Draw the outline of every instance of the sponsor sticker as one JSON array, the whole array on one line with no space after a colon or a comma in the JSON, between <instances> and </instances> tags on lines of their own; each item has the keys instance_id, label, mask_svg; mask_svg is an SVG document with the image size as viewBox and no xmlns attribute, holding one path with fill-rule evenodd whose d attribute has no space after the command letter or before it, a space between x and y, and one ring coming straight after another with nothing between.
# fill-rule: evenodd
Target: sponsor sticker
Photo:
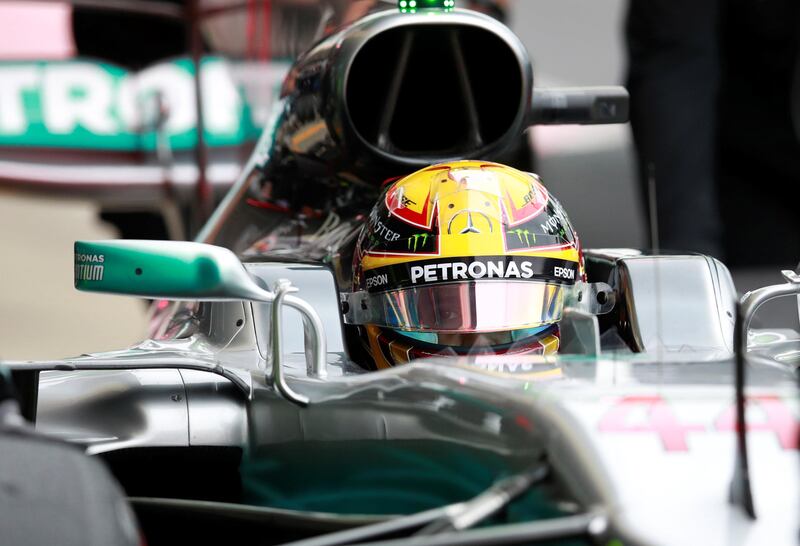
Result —
<instances>
[{"instance_id":1,"label":"sponsor sticker","mask_svg":"<svg viewBox=\"0 0 800 546\"><path fill-rule=\"evenodd\" d=\"M388 284L388 275L384 273L382 274L378 274L366 277L366 285L368 290L381 287Z\"/></svg>"},{"instance_id":2,"label":"sponsor sticker","mask_svg":"<svg viewBox=\"0 0 800 546\"><path fill-rule=\"evenodd\" d=\"M397 241L400 237L400 233L396 232L391 229L378 219L374 219L372 227L374 233L385 240L390 242Z\"/></svg>"},{"instance_id":3,"label":"sponsor sticker","mask_svg":"<svg viewBox=\"0 0 800 546\"><path fill-rule=\"evenodd\" d=\"M157 146L157 132L161 131L167 136L171 149L192 149L196 141L196 123L194 79L195 67L191 59L179 58L151 66L139 72L128 72L114 65L83 60L67 61L0 62L0 145L128 150L154 150ZM201 62L205 141L209 146L231 146L258 139L259 132L254 123L254 114L244 99L244 94L231 75L230 65L220 57L204 57ZM269 70L269 77L280 81L285 69ZM160 106L163 102L166 117L160 120Z\"/></svg>"},{"instance_id":4,"label":"sponsor sticker","mask_svg":"<svg viewBox=\"0 0 800 546\"><path fill-rule=\"evenodd\" d=\"M79 253L75 255L75 281L103 281L104 269L105 256L102 254L93 254Z\"/></svg>"},{"instance_id":5,"label":"sponsor sticker","mask_svg":"<svg viewBox=\"0 0 800 546\"><path fill-rule=\"evenodd\" d=\"M539 279L568 284L576 282L577 263L559 259L515 256L481 256L452 259L442 259L381 267L368 272L366 278L366 287L368 291L377 291L385 287L398 288L462 281L493 280L530 280Z\"/></svg>"}]
</instances>

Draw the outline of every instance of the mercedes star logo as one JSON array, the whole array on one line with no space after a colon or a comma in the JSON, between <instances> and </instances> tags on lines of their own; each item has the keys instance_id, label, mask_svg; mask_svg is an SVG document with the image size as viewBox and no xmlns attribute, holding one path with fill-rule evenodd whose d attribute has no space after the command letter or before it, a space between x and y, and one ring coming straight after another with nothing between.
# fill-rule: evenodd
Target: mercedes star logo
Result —
<instances>
[{"instance_id":1,"label":"mercedes star logo","mask_svg":"<svg viewBox=\"0 0 800 546\"><path fill-rule=\"evenodd\" d=\"M489 229L489 233L493 231L492 223L490 217L482 211L474 211L467 209L463 210L459 211L450 218L447 228L447 233L452 235L452 227L454 220L463 214L466 214L466 224L464 228L459 231L459 234L475 233L480 234L481 232L475 225L473 221L473 214L479 215L485 219Z\"/></svg>"}]
</instances>

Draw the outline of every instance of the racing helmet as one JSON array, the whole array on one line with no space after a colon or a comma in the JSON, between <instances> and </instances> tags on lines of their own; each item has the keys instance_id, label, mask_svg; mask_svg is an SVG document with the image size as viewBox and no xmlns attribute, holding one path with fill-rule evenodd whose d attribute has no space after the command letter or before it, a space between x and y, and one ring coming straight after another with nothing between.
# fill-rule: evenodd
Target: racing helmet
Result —
<instances>
[{"instance_id":1,"label":"racing helmet","mask_svg":"<svg viewBox=\"0 0 800 546\"><path fill-rule=\"evenodd\" d=\"M357 326L361 341L379 369L427 356L470 354L547 354L559 350L559 327L565 300L573 285L585 276L579 242L562 207L536 176L500 164L482 161L459 161L433 165L389 183L362 228L354 250L353 291L347 299L346 321Z\"/></svg>"}]
</instances>

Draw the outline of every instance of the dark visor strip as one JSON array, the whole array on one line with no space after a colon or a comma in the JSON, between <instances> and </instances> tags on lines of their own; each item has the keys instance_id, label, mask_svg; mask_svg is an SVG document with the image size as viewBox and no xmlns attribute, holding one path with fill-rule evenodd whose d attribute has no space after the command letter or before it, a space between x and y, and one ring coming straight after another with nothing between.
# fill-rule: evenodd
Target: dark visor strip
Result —
<instances>
[{"instance_id":1,"label":"dark visor strip","mask_svg":"<svg viewBox=\"0 0 800 546\"><path fill-rule=\"evenodd\" d=\"M552 258L520 256L476 256L418 261L381 267L365 272L366 291L373 293L412 287L467 281L545 280L569 285L574 284L578 276L578 266L576 262Z\"/></svg>"}]
</instances>

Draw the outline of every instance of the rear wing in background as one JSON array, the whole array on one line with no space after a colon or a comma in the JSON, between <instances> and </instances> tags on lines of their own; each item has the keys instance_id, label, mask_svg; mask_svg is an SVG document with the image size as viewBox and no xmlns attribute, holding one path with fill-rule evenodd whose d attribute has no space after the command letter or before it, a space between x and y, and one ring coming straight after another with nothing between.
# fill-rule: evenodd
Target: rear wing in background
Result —
<instances>
[{"instance_id":1,"label":"rear wing in background","mask_svg":"<svg viewBox=\"0 0 800 546\"><path fill-rule=\"evenodd\" d=\"M0 186L55 195L87 197L116 209L154 207L164 198L193 206L196 223L201 223L209 214L214 201L234 183L265 124L290 62L276 57L299 47L277 50L274 41L298 37L270 35L256 44L249 26L232 40L238 44L231 53L249 55L233 63L205 53L209 32L222 32L231 41L231 29L216 23L223 16L240 17L242 25L249 16L264 17L264 4L237 2L209 5L201 0L185 2L185 7L168 2L99 2L91 0L71 0L73 7L147 16L161 20L184 22L188 31L187 57L164 60L137 72L94 60L10 62L0 63L0 96L4 96L4 114L0 119ZM621 87L535 89L528 124L619 123L627 120L627 92ZM309 15L298 8L294 20ZM278 12L266 15L265 21L279 16ZM305 32L304 42L312 34L310 26Z\"/></svg>"}]
</instances>

